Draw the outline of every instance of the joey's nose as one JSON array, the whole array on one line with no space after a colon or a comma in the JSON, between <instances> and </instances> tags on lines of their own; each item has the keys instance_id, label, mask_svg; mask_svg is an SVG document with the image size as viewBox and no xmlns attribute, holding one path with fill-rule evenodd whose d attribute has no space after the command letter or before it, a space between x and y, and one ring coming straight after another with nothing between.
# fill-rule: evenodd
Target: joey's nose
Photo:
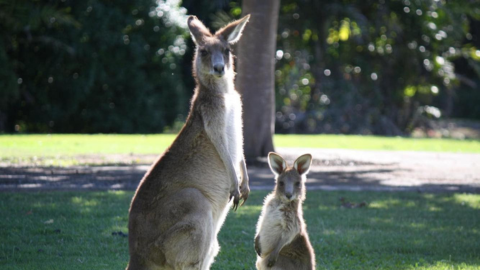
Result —
<instances>
[{"instance_id":1,"label":"joey's nose","mask_svg":"<svg viewBox=\"0 0 480 270\"><path fill-rule=\"evenodd\" d=\"M218 65L214 65L214 69L215 73L219 74L223 74L224 72L224 65L220 64L216 64Z\"/></svg>"},{"instance_id":2,"label":"joey's nose","mask_svg":"<svg viewBox=\"0 0 480 270\"><path fill-rule=\"evenodd\" d=\"M287 198L287 199L291 199L292 195L291 193L287 193L285 194Z\"/></svg>"}]
</instances>

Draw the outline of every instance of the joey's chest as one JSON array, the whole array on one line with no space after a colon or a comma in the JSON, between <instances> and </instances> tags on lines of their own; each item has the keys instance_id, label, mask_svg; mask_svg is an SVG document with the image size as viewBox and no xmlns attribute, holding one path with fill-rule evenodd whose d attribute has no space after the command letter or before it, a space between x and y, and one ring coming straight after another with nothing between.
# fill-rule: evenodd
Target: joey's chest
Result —
<instances>
[{"instance_id":1,"label":"joey's chest","mask_svg":"<svg viewBox=\"0 0 480 270\"><path fill-rule=\"evenodd\" d=\"M275 225L276 226L280 226L280 227L289 231L295 231L298 229L299 225L298 219L295 211L292 211L292 209L286 209L284 206L280 205L279 206L273 207L270 210L271 215L270 217Z\"/></svg>"}]
</instances>

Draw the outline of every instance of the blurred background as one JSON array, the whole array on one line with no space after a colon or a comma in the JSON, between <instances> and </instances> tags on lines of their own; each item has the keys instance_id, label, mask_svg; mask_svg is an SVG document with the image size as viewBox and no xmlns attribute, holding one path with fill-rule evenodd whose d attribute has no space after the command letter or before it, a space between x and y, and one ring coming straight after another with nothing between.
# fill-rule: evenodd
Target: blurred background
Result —
<instances>
[{"instance_id":1,"label":"blurred background","mask_svg":"<svg viewBox=\"0 0 480 270\"><path fill-rule=\"evenodd\" d=\"M475 0L448 1L442 0L338 0L326 1L304 0L282 0L279 9L275 56L275 133L316 134L320 133L434 137L480 138L480 2ZM158 0L92 0L84 1L62 0L0 0L0 133L172 133L178 131L186 117L194 86L191 70L193 44L186 26L187 14L194 14L213 30L242 15L242 1Z\"/></svg>"}]
</instances>

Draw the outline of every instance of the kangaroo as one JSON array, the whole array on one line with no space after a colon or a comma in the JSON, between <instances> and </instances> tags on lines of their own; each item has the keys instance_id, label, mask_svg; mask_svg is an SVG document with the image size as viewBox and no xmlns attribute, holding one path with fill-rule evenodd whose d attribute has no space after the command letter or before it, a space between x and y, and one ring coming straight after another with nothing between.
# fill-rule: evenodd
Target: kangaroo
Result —
<instances>
[{"instance_id":1,"label":"kangaroo","mask_svg":"<svg viewBox=\"0 0 480 270\"><path fill-rule=\"evenodd\" d=\"M171 146L156 161L142 179L132 200L129 212L129 246L130 260L126 270L153 269L170 269L174 270L187 269L209 269L220 248L217 239L217 235L232 204L234 209L238 208L240 200L246 201L249 194L248 176L243 152L242 113L240 94L234 89L233 57L229 47L238 41L249 18L248 15L242 19L232 22L213 34L193 15L188 18L188 26L196 46L193 62L193 75L196 81L196 86L186 122Z\"/></svg>"},{"instance_id":2,"label":"kangaroo","mask_svg":"<svg viewBox=\"0 0 480 270\"><path fill-rule=\"evenodd\" d=\"M313 248L310 243L303 216L302 204L305 198L305 188L306 174L308 173L313 157L309 154L305 154L297 158L292 167L288 167L285 160L278 154L270 152L268 158L269 165L276 178L276 185L273 192L266 197L260 218L257 224L257 231L255 239L255 249L258 255L256 264L257 270L269 269L282 270L310 270L315 269L315 257Z\"/></svg>"}]
</instances>

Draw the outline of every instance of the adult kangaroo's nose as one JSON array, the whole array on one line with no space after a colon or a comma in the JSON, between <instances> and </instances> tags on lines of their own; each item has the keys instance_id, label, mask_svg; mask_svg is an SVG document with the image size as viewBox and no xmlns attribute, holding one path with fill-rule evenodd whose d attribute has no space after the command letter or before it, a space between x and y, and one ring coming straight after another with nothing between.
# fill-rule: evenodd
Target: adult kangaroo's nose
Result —
<instances>
[{"instance_id":1,"label":"adult kangaroo's nose","mask_svg":"<svg viewBox=\"0 0 480 270\"><path fill-rule=\"evenodd\" d=\"M286 199L291 199L292 195L291 193L287 193L284 195L288 198Z\"/></svg>"},{"instance_id":2,"label":"adult kangaroo's nose","mask_svg":"<svg viewBox=\"0 0 480 270\"><path fill-rule=\"evenodd\" d=\"M215 73L222 74L224 73L224 65L222 64L217 64L213 66Z\"/></svg>"}]
</instances>

